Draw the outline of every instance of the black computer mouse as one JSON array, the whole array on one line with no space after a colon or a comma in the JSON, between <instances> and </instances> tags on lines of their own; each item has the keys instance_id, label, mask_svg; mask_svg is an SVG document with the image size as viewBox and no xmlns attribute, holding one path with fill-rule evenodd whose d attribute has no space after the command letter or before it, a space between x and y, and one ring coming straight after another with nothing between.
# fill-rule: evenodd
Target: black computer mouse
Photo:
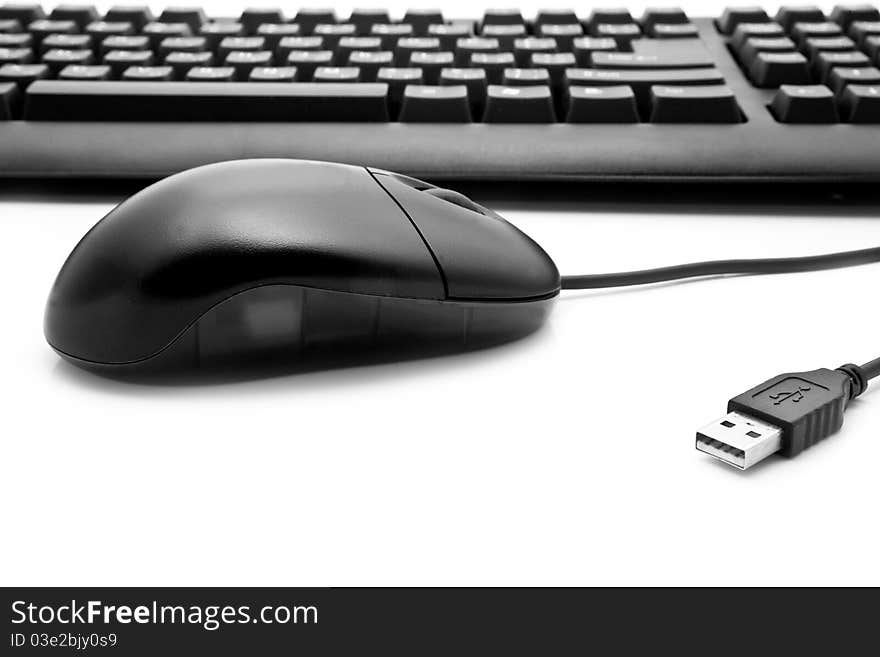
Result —
<instances>
[{"instance_id":1,"label":"black computer mouse","mask_svg":"<svg viewBox=\"0 0 880 657\"><path fill-rule=\"evenodd\" d=\"M457 193L391 172L323 162L266 159L226 162L188 170L155 183L120 204L87 233L64 263L51 291L45 317L45 338L62 357L82 366L106 370L204 367L225 362L306 362L315 357L457 351L508 341L531 333L544 322L561 287L558 269L542 248L503 218Z\"/></svg>"}]
</instances>

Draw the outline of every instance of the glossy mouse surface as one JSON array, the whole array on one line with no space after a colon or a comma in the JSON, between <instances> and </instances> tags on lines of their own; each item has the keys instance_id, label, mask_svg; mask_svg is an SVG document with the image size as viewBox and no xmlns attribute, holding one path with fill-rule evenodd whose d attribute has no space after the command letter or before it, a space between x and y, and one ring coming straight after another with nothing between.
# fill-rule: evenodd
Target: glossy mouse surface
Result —
<instances>
[{"instance_id":1,"label":"glossy mouse surface","mask_svg":"<svg viewBox=\"0 0 880 657\"><path fill-rule=\"evenodd\" d=\"M435 347L441 350L462 350L511 340L534 331L543 323L560 288L559 272L547 254L526 235L491 211L454 192L389 172L336 164L291 160L243 160L199 167L164 179L124 201L86 234L64 263L50 294L45 317L46 339L60 355L81 365L94 368L197 367L230 358L253 359L259 355L300 361L314 354Z\"/></svg>"}]
</instances>

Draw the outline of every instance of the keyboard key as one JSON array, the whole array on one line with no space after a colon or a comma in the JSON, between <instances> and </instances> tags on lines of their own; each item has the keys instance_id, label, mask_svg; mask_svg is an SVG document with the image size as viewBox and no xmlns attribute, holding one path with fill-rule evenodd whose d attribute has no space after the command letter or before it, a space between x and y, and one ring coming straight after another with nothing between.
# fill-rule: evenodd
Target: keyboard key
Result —
<instances>
[{"instance_id":1,"label":"keyboard key","mask_svg":"<svg viewBox=\"0 0 880 657\"><path fill-rule=\"evenodd\" d=\"M838 67L853 68L859 68L868 67L872 64L870 60L864 53L857 51L850 51L848 52L822 52L818 53L814 61L814 68L819 79L823 81L827 80L831 70Z\"/></svg>"},{"instance_id":2,"label":"keyboard key","mask_svg":"<svg viewBox=\"0 0 880 657\"><path fill-rule=\"evenodd\" d=\"M86 34L52 34L45 38L40 45L40 52L44 53L50 50L56 49L73 50L93 50L93 40L91 36Z\"/></svg>"},{"instance_id":3,"label":"keyboard key","mask_svg":"<svg viewBox=\"0 0 880 657\"><path fill-rule=\"evenodd\" d=\"M434 86L408 85L404 92L399 118L400 122L431 122L454 123L467 123L471 121L471 112L468 98L467 89L464 85L444 86Z\"/></svg>"},{"instance_id":4,"label":"keyboard key","mask_svg":"<svg viewBox=\"0 0 880 657\"><path fill-rule=\"evenodd\" d=\"M379 70L376 78L378 83L385 84L387 89L387 101L389 114L394 119L399 113L405 88L410 85L420 85L424 83L423 76L421 69L413 68L406 68L384 67Z\"/></svg>"},{"instance_id":5,"label":"keyboard key","mask_svg":"<svg viewBox=\"0 0 880 657\"><path fill-rule=\"evenodd\" d=\"M877 62L878 66L880 66L880 35L876 36L867 37L863 45L865 52Z\"/></svg>"},{"instance_id":6,"label":"keyboard key","mask_svg":"<svg viewBox=\"0 0 880 657\"><path fill-rule=\"evenodd\" d=\"M0 48L32 48L33 44L33 37L27 33L18 33L12 34L0 33Z\"/></svg>"},{"instance_id":7,"label":"keyboard key","mask_svg":"<svg viewBox=\"0 0 880 657\"><path fill-rule=\"evenodd\" d=\"M412 25L406 24L374 24L371 28L370 36L374 36L379 37L382 41L382 49L393 51L396 46L398 39L406 37L414 36L414 31Z\"/></svg>"},{"instance_id":8,"label":"keyboard key","mask_svg":"<svg viewBox=\"0 0 880 657\"><path fill-rule=\"evenodd\" d=\"M54 49L48 51L42 55L41 62L49 67L50 73L54 76L67 65L89 65L94 63L94 56L92 50L72 50Z\"/></svg>"},{"instance_id":9,"label":"keyboard key","mask_svg":"<svg viewBox=\"0 0 880 657\"><path fill-rule=\"evenodd\" d=\"M670 86L696 86L719 85L725 83L721 72L714 68L696 69L636 70L606 70L577 68L566 70L566 86L615 86L626 85L632 88L640 102L647 102L650 97L650 87L655 85Z\"/></svg>"},{"instance_id":10,"label":"keyboard key","mask_svg":"<svg viewBox=\"0 0 880 657\"><path fill-rule=\"evenodd\" d=\"M172 68L174 75L174 79L181 80L185 80L188 72L195 67L212 67L215 63L215 59L213 53L209 52L170 52L164 59L164 64Z\"/></svg>"},{"instance_id":11,"label":"keyboard key","mask_svg":"<svg viewBox=\"0 0 880 657\"><path fill-rule=\"evenodd\" d=\"M420 68L423 72L426 84L430 85L434 85L438 84L440 73L443 68L453 67L454 63L454 54L451 52L413 52L409 58L407 65L413 67Z\"/></svg>"},{"instance_id":12,"label":"keyboard key","mask_svg":"<svg viewBox=\"0 0 880 657\"><path fill-rule=\"evenodd\" d=\"M22 31L22 26L20 22L16 19L0 19L0 34L9 34L18 33Z\"/></svg>"},{"instance_id":13,"label":"keyboard key","mask_svg":"<svg viewBox=\"0 0 880 657\"><path fill-rule=\"evenodd\" d=\"M360 68L362 81L369 82L375 81L379 70L384 67L392 67L394 62L394 56L392 52L388 51L353 51L345 61L349 66L354 66Z\"/></svg>"},{"instance_id":14,"label":"keyboard key","mask_svg":"<svg viewBox=\"0 0 880 657\"><path fill-rule=\"evenodd\" d=\"M466 87L472 115L474 117L482 117L488 86L488 81L484 70L477 68L446 68L441 71L439 82L441 86L454 86L461 85Z\"/></svg>"},{"instance_id":15,"label":"keyboard key","mask_svg":"<svg viewBox=\"0 0 880 657\"><path fill-rule=\"evenodd\" d=\"M0 48L0 65L11 63L18 64L28 64L34 61L33 51L29 48Z\"/></svg>"},{"instance_id":16,"label":"keyboard key","mask_svg":"<svg viewBox=\"0 0 880 657\"><path fill-rule=\"evenodd\" d=\"M15 82L22 91L34 81L48 77L50 73L48 66L45 64L5 64L0 67L0 84L4 83Z\"/></svg>"},{"instance_id":17,"label":"keyboard key","mask_svg":"<svg viewBox=\"0 0 880 657\"><path fill-rule=\"evenodd\" d=\"M308 81L312 80L315 70L320 66L331 66L333 63L333 53L330 51L305 50L307 51L293 51L289 53L283 63L287 65L297 68L301 80Z\"/></svg>"},{"instance_id":18,"label":"keyboard key","mask_svg":"<svg viewBox=\"0 0 880 657\"><path fill-rule=\"evenodd\" d=\"M529 38L516 39L514 43L514 55L517 62L520 66L527 66L531 60L531 56L536 53L550 53L557 52L558 48L555 39L551 38L547 38L527 37Z\"/></svg>"},{"instance_id":19,"label":"keyboard key","mask_svg":"<svg viewBox=\"0 0 880 657\"><path fill-rule=\"evenodd\" d=\"M500 50L500 45L497 39L489 39L477 37L460 39L456 42L455 51L456 64L460 66L466 65L470 63L472 55L478 53L498 53Z\"/></svg>"},{"instance_id":20,"label":"keyboard key","mask_svg":"<svg viewBox=\"0 0 880 657\"><path fill-rule=\"evenodd\" d=\"M513 53L506 52L504 53L475 53L471 55L470 65L482 69L485 73L490 84L500 84L503 77L504 70L508 68L512 68L516 66L516 62Z\"/></svg>"},{"instance_id":21,"label":"keyboard key","mask_svg":"<svg viewBox=\"0 0 880 657\"><path fill-rule=\"evenodd\" d=\"M317 67L313 75L313 81L317 83L355 83L360 81L360 69L357 67L322 67Z\"/></svg>"},{"instance_id":22,"label":"keyboard key","mask_svg":"<svg viewBox=\"0 0 880 657\"><path fill-rule=\"evenodd\" d=\"M17 20L21 26L25 26L35 21L46 18L46 14L39 4L21 3L23 4L8 4L0 5L0 19Z\"/></svg>"},{"instance_id":23,"label":"keyboard key","mask_svg":"<svg viewBox=\"0 0 880 657\"><path fill-rule=\"evenodd\" d=\"M323 44L323 38L314 36L306 37L294 36L296 37L285 37L280 40L275 50L276 58L280 61L286 60L290 53L296 51L323 51L327 50Z\"/></svg>"},{"instance_id":24,"label":"keyboard key","mask_svg":"<svg viewBox=\"0 0 880 657\"><path fill-rule=\"evenodd\" d=\"M283 13L279 8L265 8L261 9L255 8L250 8L244 10L241 14L238 22L243 25L245 32L250 35L257 35L258 28L265 24L285 24L285 19Z\"/></svg>"},{"instance_id":25,"label":"keyboard key","mask_svg":"<svg viewBox=\"0 0 880 657\"><path fill-rule=\"evenodd\" d=\"M427 34L428 26L434 24L443 24L444 20L442 12L437 9L419 9L415 8L406 10L402 23L412 25L415 36L423 36Z\"/></svg>"},{"instance_id":26,"label":"keyboard key","mask_svg":"<svg viewBox=\"0 0 880 657\"><path fill-rule=\"evenodd\" d=\"M496 39L501 47L506 50L512 50L516 40L527 36L526 26L521 24L515 24L511 25L488 25L484 26L480 33L480 37L492 39Z\"/></svg>"},{"instance_id":27,"label":"keyboard key","mask_svg":"<svg viewBox=\"0 0 880 657\"><path fill-rule=\"evenodd\" d=\"M577 64L573 53L569 52L562 53L537 53L532 55L530 66L533 68L546 70L549 74L551 86L555 88L563 86L565 79L565 71L570 68L575 68Z\"/></svg>"},{"instance_id":28,"label":"keyboard key","mask_svg":"<svg viewBox=\"0 0 880 657\"><path fill-rule=\"evenodd\" d=\"M798 22L791 28L790 32L793 39L802 44L809 38L822 37L831 37L842 36L842 30L838 24L831 22L822 22L814 23Z\"/></svg>"},{"instance_id":29,"label":"keyboard key","mask_svg":"<svg viewBox=\"0 0 880 657\"><path fill-rule=\"evenodd\" d=\"M58 79L62 80L81 81L94 81L109 80L111 77L111 70L109 66L105 65L89 65L85 66L75 65L69 65L61 70L58 75Z\"/></svg>"},{"instance_id":30,"label":"keyboard key","mask_svg":"<svg viewBox=\"0 0 880 657\"><path fill-rule=\"evenodd\" d=\"M208 49L212 50L216 50L222 41L228 38L244 36L244 27L241 23L235 22L213 22L202 25L198 32L199 35L206 39ZM266 43L268 43L268 39L264 38ZM298 25L295 30L298 31Z\"/></svg>"},{"instance_id":31,"label":"keyboard key","mask_svg":"<svg viewBox=\"0 0 880 657\"><path fill-rule=\"evenodd\" d=\"M655 24L646 29L648 35L658 39L675 39L698 38L699 34L695 25L689 24Z\"/></svg>"},{"instance_id":32,"label":"keyboard key","mask_svg":"<svg viewBox=\"0 0 880 657\"><path fill-rule=\"evenodd\" d=\"M17 117L21 94L17 85L12 82L0 82L0 120L11 120Z\"/></svg>"},{"instance_id":33,"label":"keyboard key","mask_svg":"<svg viewBox=\"0 0 880 657\"><path fill-rule=\"evenodd\" d=\"M803 47L808 57L813 61L820 52L846 52L855 50L855 43L848 37L832 37L830 38L809 38L804 42Z\"/></svg>"},{"instance_id":34,"label":"keyboard key","mask_svg":"<svg viewBox=\"0 0 880 657\"><path fill-rule=\"evenodd\" d=\"M860 47L864 45L866 39L872 36L880 36L880 21L866 22L868 21L859 21L851 24L847 32L851 37Z\"/></svg>"},{"instance_id":35,"label":"keyboard key","mask_svg":"<svg viewBox=\"0 0 880 657\"><path fill-rule=\"evenodd\" d=\"M152 82L171 81L173 78L173 69L169 66L133 66L128 68L122 73L121 80L126 81Z\"/></svg>"},{"instance_id":36,"label":"keyboard key","mask_svg":"<svg viewBox=\"0 0 880 657\"><path fill-rule=\"evenodd\" d=\"M33 43L33 38L30 34L24 33L19 34L0 34L0 48L5 48L9 49L18 48L31 50Z\"/></svg>"},{"instance_id":37,"label":"keyboard key","mask_svg":"<svg viewBox=\"0 0 880 657\"><path fill-rule=\"evenodd\" d=\"M640 22L643 28L647 31L654 26L658 24L671 25L681 25L688 24L689 20L685 12L680 7L668 7L664 8L647 8L643 14Z\"/></svg>"},{"instance_id":38,"label":"keyboard key","mask_svg":"<svg viewBox=\"0 0 880 657\"><path fill-rule=\"evenodd\" d=\"M251 70L248 80L252 82L292 82L297 80L297 69L294 67L256 67Z\"/></svg>"},{"instance_id":39,"label":"keyboard key","mask_svg":"<svg viewBox=\"0 0 880 657\"><path fill-rule=\"evenodd\" d=\"M104 21L111 23L131 23L136 31L140 31L147 24L154 21L154 16L151 10L145 6L122 6L110 8L104 17Z\"/></svg>"},{"instance_id":40,"label":"keyboard key","mask_svg":"<svg viewBox=\"0 0 880 657\"><path fill-rule=\"evenodd\" d=\"M222 62L231 52L243 52L247 51L256 52L265 50L265 40L261 37L226 37L218 45L216 51L218 57Z\"/></svg>"},{"instance_id":41,"label":"keyboard key","mask_svg":"<svg viewBox=\"0 0 880 657\"><path fill-rule=\"evenodd\" d=\"M762 7L751 7L730 7L724 10L723 14L716 22L716 26L722 34L732 34L738 25L745 23L763 23L770 22L770 18Z\"/></svg>"},{"instance_id":42,"label":"keyboard key","mask_svg":"<svg viewBox=\"0 0 880 657\"><path fill-rule=\"evenodd\" d=\"M750 66L759 53L764 52L773 52L777 53L784 52L796 52L797 48L794 42L786 36L781 38L751 38L747 40L740 50L740 58L744 65Z\"/></svg>"},{"instance_id":43,"label":"keyboard key","mask_svg":"<svg viewBox=\"0 0 880 657\"><path fill-rule=\"evenodd\" d=\"M207 23L207 17L203 9L198 7L173 7L164 9L157 20L162 23L175 24L187 24L192 32L197 33L202 24Z\"/></svg>"},{"instance_id":44,"label":"keyboard key","mask_svg":"<svg viewBox=\"0 0 880 657\"><path fill-rule=\"evenodd\" d=\"M227 66L231 66L235 71L235 79L245 81L249 78L251 70L256 67L265 67L273 65L273 54L269 51L233 51L228 54L223 62Z\"/></svg>"},{"instance_id":45,"label":"keyboard key","mask_svg":"<svg viewBox=\"0 0 880 657\"><path fill-rule=\"evenodd\" d=\"M863 123L876 124L880 123L880 85L865 85L851 84L843 89L840 95L840 102L841 112L845 121L852 123Z\"/></svg>"},{"instance_id":46,"label":"keyboard key","mask_svg":"<svg viewBox=\"0 0 880 657\"><path fill-rule=\"evenodd\" d=\"M753 83L757 86L767 88L778 87L783 84L800 85L808 85L812 82L808 62L801 53L784 53L760 52L754 59L750 67L750 73Z\"/></svg>"},{"instance_id":47,"label":"keyboard key","mask_svg":"<svg viewBox=\"0 0 880 657\"><path fill-rule=\"evenodd\" d=\"M151 66L154 62L154 58L151 51L133 51L113 50L105 54L102 59L103 64L110 66L113 77L119 78L128 67L133 66Z\"/></svg>"},{"instance_id":48,"label":"keyboard key","mask_svg":"<svg viewBox=\"0 0 880 657\"><path fill-rule=\"evenodd\" d=\"M686 68L701 68L713 66L714 60L707 55L689 53L677 55L664 55L609 52L597 52L592 54L592 64L595 68L618 69L663 69Z\"/></svg>"},{"instance_id":49,"label":"keyboard key","mask_svg":"<svg viewBox=\"0 0 880 657\"><path fill-rule=\"evenodd\" d=\"M258 26L254 34L264 38L267 49L275 49L282 38L292 36L299 36L300 32L300 26L296 24L270 24L264 23Z\"/></svg>"},{"instance_id":50,"label":"keyboard key","mask_svg":"<svg viewBox=\"0 0 880 657\"><path fill-rule=\"evenodd\" d=\"M113 35L106 38L102 41L99 48L99 52L103 55L111 51L140 51L149 50L150 47L149 40L146 36L139 35L135 36L119 36Z\"/></svg>"},{"instance_id":51,"label":"keyboard key","mask_svg":"<svg viewBox=\"0 0 880 657\"><path fill-rule=\"evenodd\" d=\"M831 14L830 19L842 26L844 30L848 29L851 24L858 21L880 21L880 11L874 6L867 4L862 5L840 6L842 5L835 6Z\"/></svg>"},{"instance_id":52,"label":"keyboard key","mask_svg":"<svg viewBox=\"0 0 880 657\"><path fill-rule=\"evenodd\" d=\"M52 34L73 34L77 33L79 29L74 21L56 21L45 19L32 22L27 28L29 33L33 36L34 44L38 47L44 38Z\"/></svg>"},{"instance_id":53,"label":"keyboard key","mask_svg":"<svg viewBox=\"0 0 880 657\"><path fill-rule=\"evenodd\" d=\"M798 123L825 124L838 122L838 115L832 91L827 87L823 85L795 86L791 85L782 85L771 103L771 111L778 121L785 123Z\"/></svg>"},{"instance_id":54,"label":"keyboard key","mask_svg":"<svg viewBox=\"0 0 880 657\"><path fill-rule=\"evenodd\" d=\"M50 14L49 18L53 20L73 20L81 30L88 24L100 18L98 11L94 6L86 5L57 5Z\"/></svg>"},{"instance_id":55,"label":"keyboard key","mask_svg":"<svg viewBox=\"0 0 880 657\"><path fill-rule=\"evenodd\" d=\"M634 22L629 24L601 24L594 28L592 32L594 36L612 38L615 42L618 48L622 50L630 50L632 41L641 36L641 28Z\"/></svg>"},{"instance_id":56,"label":"keyboard key","mask_svg":"<svg viewBox=\"0 0 880 657\"><path fill-rule=\"evenodd\" d=\"M344 63L348 61L349 56L354 52L381 51L381 40L377 37L342 37L337 45L335 53L339 61Z\"/></svg>"},{"instance_id":57,"label":"keyboard key","mask_svg":"<svg viewBox=\"0 0 880 657\"><path fill-rule=\"evenodd\" d=\"M573 40L573 53L579 67L588 67L592 65L592 54L595 52L610 52L617 51L617 44L613 39L605 38L584 37Z\"/></svg>"},{"instance_id":58,"label":"keyboard key","mask_svg":"<svg viewBox=\"0 0 880 657\"><path fill-rule=\"evenodd\" d=\"M199 66L190 68L184 79L189 82L231 82L234 78L235 70L231 67L225 67L208 66L202 67Z\"/></svg>"},{"instance_id":59,"label":"keyboard key","mask_svg":"<svg viewBox=\"0 0 880 657\"><path fill-rule=\"evenodd\" d=\"M535 22L536 26L548 25L552 24L559 25L578 25L579 21L575 12L570 9L546 9L538 11Z\"/></svg>"},{"instance_id":60,"label":"keyboard key","mask_svg":"<svg viewBox=\"0 0 880 657\"><path fill-rule=\"evenodd\" d=\"M739 123L743 120L732 89L723 85L699 86L664 86L658 85L651 88L651 109L650 119L651 123Z\"/></svg>"},{"instance_id":61,"label":"keyboard key","mask_svg":"<svg viewBox=\"0 0 880 657\"><path fill-rule=\"evenodd\" d=\"M560 51L571 51L573 45L574 39L582 37L584 33L582 26L579 24L545 24L538 27L538 36L542 38L549 38L554 39Z\"/></svg>"},{"instance_id":62,"label":"keyboard key","mask_svg":"<svg viewBox=\"0 0 880 657\"><path fill-rule=\"evenodd\" d=\"M550 86L550 77L548 71L544 69L516 68L508 68L504 70L502 78L502 84L506 86Z\"/></svg>"},{"instance_id":63,"label":"keyboard key","mask_svg":"<svg viewBox=\"0 0 880 657\"><path fill-rule=\"evenodd\" d=\"M484 25L497 25L526 24L519 9L490 9L485 12L482 23Z\"/></svg>"},{"instance_id":64,"label":"keyboard key","mask_svg":"<svg viewBox=\"0 0 880 657\"><path fill-rule=\"evenodd\" d=\"M813 6L782 6L778 11L775 17L776 22L782 25L786 30L790 30L797 23L820 23L826 21L825 16L820 8Z\"/></svg>"},{"instance_id":65,"label":"keyboard key","mask_svg":"<svg viewBox=\"0 0 880 657\"><path fill-rule=\"evenodd\" d=\"M85 34L90 35L96 43L100 43L106 38L110 36L122 36L134 34L135 28L134 24L130 22L117 22L95 21L86 25L84 29Z\"/></svg>"},{"instance_id":66,"label":"keyboard key","mask_svg":"<svg viewBox=\"0 0 880 657\"><path fill-rule=\"evenodd\" d=\"M165 22L151 22L143 27L142 34L148 38L152 49L156 49L163 39L170 37L179 37L190 36L193 32L188 23L179 22L175 23Z\"/></svg>"},{"instance_id":67,"label":"keyboard key","mask_svg":"<svg viewBox=\"0 0 880 657\"><path fill-rule=\"evenodd\" d=\"M744 23L737 26L732 35L731 40L731 44L737 49L741 48L746 41L751 38L780 38L788 36L779 24L774 22L768 22L766 23Z\"/></svg>"},{"instance_id":68,"label":"keyboard key","mask_svg":"<svg viewBox=\"0 0 880 657\"><path fill-rule=\"evenodd\" d=\"M371 122L388 120L385 96L387 89L383 84L357 83L351 84L295 83L203 82L77 82L41 80L29 86L24 116L30 120L79 121L294 121L331 122L348 121Z\"/></svg>"},{"instance_id":69,"label":"keyboard key","mask_svg":"<svg viewBox=\"0 0 880 657\"><path fill-rule=\"evenodd\" d=\"M489 85L483 121L487 123L553 123L556 119L552 95L549 87L534 86L530 87L512 87L496 85Z\"/></svg>"},{"instance_id":70,"label":"keyboard key","mask_svg":"<svg viewBox=\"0 0 880 657\"><path fill-rule=\"evenodd\" d=\"M457 24L439 25L429 25L427 35L438 39L442 50L446 51L450 51L454 50L457 40L463 38L468 38L473 36L473 29L471 25L466 23L455 23Z\"/></svg>"},{"instance_id":71,"label":"keyboard key","mask_svg":"<svg viewBox=\"0 0 880 657\"><path fill-rule=\"evenodd\" d=\"M626 24L633 23L634 20L628 9L623 8L608 8L604 9L596 9L592 11L588 18L588 24L592 27L602 24Z\"/></svg>"},{"instance_id":72,"label":"keyboard key","mask_svg":"<svg viewBox=\"0 0 880 657\"><path fill-rule=\"evenodd\" d=\"M426 37L406 37L398 40L394 51L398 61L403 64L408 64L410 55L415 52L429 52L440 51L440 46L439 39Z\"/></svg>"},{"instance_id":73,"label":"keyboard key","mask_svg":"<svg viewBox=\"0 0 880 657\"><path fill-rule=\"evenodd\" d=\"M828 77L828 84L836 94L840 94L848 85L853 84L873 86L880 85L880 71L875 67L853 68L838 67L831 70Z\"/></svg>"},{"instance_id":74,"label":"keyboard key","mask_svg":"<svg viewBox=\"0 0 880 657\"><path fill-rule=\"evenodd\" d=\"M565 103L567 110L564 120L569 123L635 123L639 121L635 95L632 89L628 86L588 87L577 86L568 87Z\"/></svg>"},{"instance_id":75,"label":"keyboard key","mask_svg":"<svg viewBox=\"0 0 880 657\"><path fill-rule=\"evenodd\" d=\"M191 53L204 52L208 51L206 37L199 36L197 37L170 37L163 40L159 45L157 53L160 58L164 58L167 54L174 52L187 52Z\"/></svg>"},{"instance_id":76,"label":"keyboard key","mask_svg":"<svg viewBox=\"0 0 880 657\"><path fill-rule=\"evenodd\" d=\"M326 49L335 50L341 38L357 36L357 29L355 25L349 23L347 24L340 23L336 24L320 24L316 25L313 31L313 35L323 37Z\"/></svg>"}]
</instances>

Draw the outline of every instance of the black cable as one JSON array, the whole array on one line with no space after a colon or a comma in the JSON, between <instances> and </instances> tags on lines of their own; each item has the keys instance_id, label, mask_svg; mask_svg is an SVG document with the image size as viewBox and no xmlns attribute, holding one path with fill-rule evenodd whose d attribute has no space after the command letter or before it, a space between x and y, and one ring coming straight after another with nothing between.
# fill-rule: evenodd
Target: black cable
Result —
<instances>
[{"instance_id":1,"label":"black cable","mask_svg":"<svg viewBox=\"0 0 880 657\"><path fill-rule=\"evenodd\" d=\"M860 366L865 376L869 379L875 378L880 376L880 357L875 359L864 364Z\"/></svg>"},{"instance_id":2,"label":"black cable","mask_svg":"<svg viewBox=\"0 0 880 657\"><path fill-rule=\"evenodd\" d=\"M773 274L802 272L847 267L880 262L880 247L813 256L782 258L726 260L710 261L637 271L562 277L562 289L594 289L649 284L691 278L730 274Z\"/></svg>"},{"instance_id":3,"label":"black cable","mask_svg":"<svg viewBox=\"0 0 880 657\"><path fill-rule=\"evenodd\" d=\"M804 257L726 260L710 261L636 271L561 277L562 289L594 289L640 285L709 276L739 274L774 274L803 272L855 266L880 262L880 247ZM880 356L857 368L853 365L849 366L861 372L857 375L865 380L880 377Z\"/></svg>"}]
</instances>

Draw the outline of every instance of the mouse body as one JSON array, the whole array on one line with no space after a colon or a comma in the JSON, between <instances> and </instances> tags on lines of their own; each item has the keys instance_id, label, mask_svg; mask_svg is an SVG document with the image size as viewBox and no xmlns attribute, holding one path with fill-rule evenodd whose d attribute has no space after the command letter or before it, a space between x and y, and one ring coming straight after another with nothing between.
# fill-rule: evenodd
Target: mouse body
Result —
<instances>
[{"instance_id":1,"label":"mouse body","mask_svg":"<svg viewBox=\"0 0 880 657\"><path fill-rule=\"evenodd\" d=\"M463 350L508 341L531 333L543 323L560 289L560 276L552 260L534 241L493 212L456 193L405 176L363 167L295 160L243 160L208 165L170 176L123 201L84 236L61 268L50 294L45 317L45 338L60 355L82 366L100 369L130 369L205 366L214 361L269 359L306 360L313 355Z\"/></svg>"}]
</instances>

